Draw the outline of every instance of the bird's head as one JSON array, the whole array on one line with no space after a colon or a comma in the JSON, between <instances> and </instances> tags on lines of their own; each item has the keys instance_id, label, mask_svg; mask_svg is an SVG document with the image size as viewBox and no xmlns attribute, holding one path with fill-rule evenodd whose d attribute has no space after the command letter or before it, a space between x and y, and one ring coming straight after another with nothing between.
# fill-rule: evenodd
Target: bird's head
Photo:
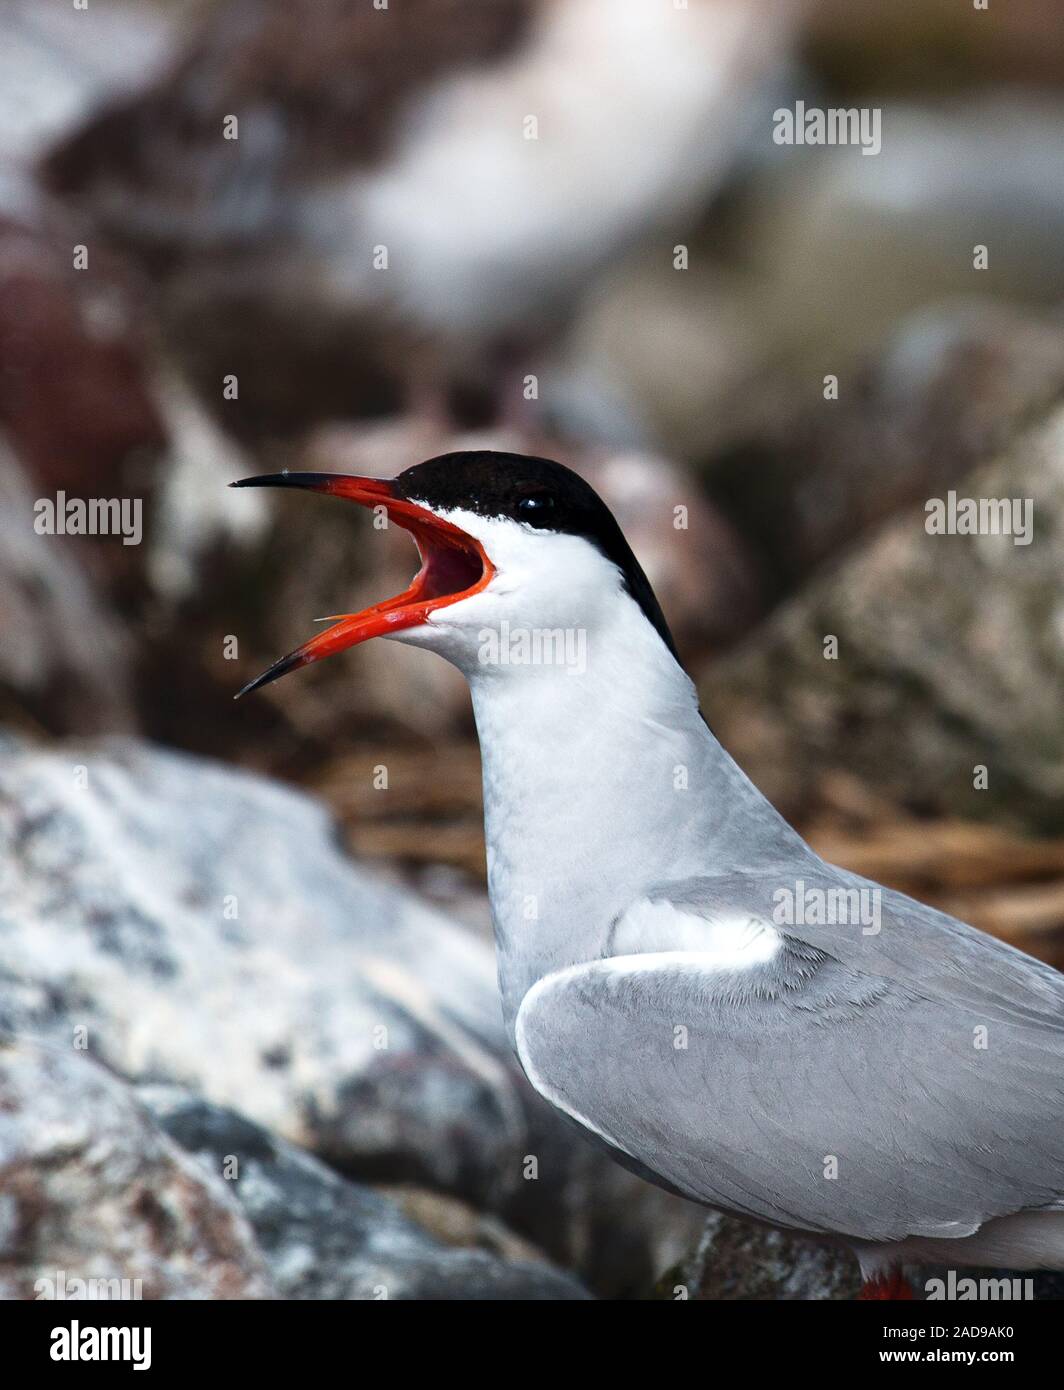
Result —
<instances>
[{"instance_id":1,"label":"bird's head","mask_svg":"<svg viewBox=\"0 0 1064 1390\"><path fill-rule=\"evenodd\" d=\"M422 564L407 590L357 613L345 615L244 687L241 696L303 666L379 635L437 651L469 676L485 666L499 633L596 632L618 603L635 603L673 656L673 641L652 589L613 516L594 490L573 471L548 459L483 451L447 454L413 466L389 481L334 473L282 473L241 480L232 486L302 488L354 501L413 534ZM520 664L503 661L508 671Z\"/></svg>"}]
</instances>

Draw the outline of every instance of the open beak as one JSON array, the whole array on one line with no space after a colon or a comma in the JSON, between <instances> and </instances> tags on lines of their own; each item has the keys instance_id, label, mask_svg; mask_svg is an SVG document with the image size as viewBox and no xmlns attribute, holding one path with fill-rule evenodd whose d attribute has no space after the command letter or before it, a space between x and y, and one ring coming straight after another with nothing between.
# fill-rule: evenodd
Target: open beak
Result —
<instances>
[{"instance_id":1,"label":"open beak","mask_svg":"<svg viewBox=\"0 0 1064 1390\"><path fill-rule=\"evenodd\" d=\"M413 535L421 557L421 566L407 590L355 614L339 616L332 625L277 662L239 691L236 699L310 663L377 636L385 635L423 623L430 613L468 597L486 587L495 571L479 541L458 527L399 495L393 481L341 474L284 472L234 481L233 487L278 487L301 488L351 500L370 509L382 507L390 520Z\"/></svg>"}]
</instances>

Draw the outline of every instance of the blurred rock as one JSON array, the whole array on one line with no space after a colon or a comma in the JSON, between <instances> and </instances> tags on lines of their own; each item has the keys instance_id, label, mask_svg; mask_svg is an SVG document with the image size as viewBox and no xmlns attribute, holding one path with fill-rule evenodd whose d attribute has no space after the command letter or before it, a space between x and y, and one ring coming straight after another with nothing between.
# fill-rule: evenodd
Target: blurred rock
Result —
<instances>
[{"instance_id":1,"label":"blurred rock","mask_svg":"<svg viewBox=\"0 0 1064 1390\"><path fill-rule=\"evenodd\" d=\"M762 115L748 142L752 157L741 181L709 208L700 229L680 238L689 244L689 269L679 274L659 247L639 248L612 272L584 313L567 369L606 378L667 454L704 460L758 432L765 408L780 397L821 407L824 376L837 375L841 408L860 391L860 362L909 317L954 299L982 299L1039 313L1064 296L1064 104L1058 93L1005 88L929 98L887 98L879 87L846 94L819 85L816 72L798 72L776 98L776 108L792 108L799 98L816 107L859 106L882 111L882 149L870 158L855 147L775 146L771 109ZM987 15L969 10L959 24L986 31ZM976 246L987 247L986 269L974 268Z\"/></svg>"},{"instance_id":2,"label":"blurred rock","mask_svg":"<svg viewBox=\"0 0 1064 1390\"><path fill-rule=\"evenodd\" d=\"M149 81L167 52L177 14L188 7L189 0L168 0L167 5L141 4L134 0L92 0L91 6L43 6L32 0L3 0L3 44L0 50L0 158L28 163L39 156L49 144L69 133L95 106Z\"/></svg>"},{"instance_id":3,"label":"blurred rock","mask_svg":"<svg viewBox=\"0 0 1064 1390\"><path fill-rule=\"evenodd\" d=\"M1011 0L1007 6L958 6L951 0L896 0L889 6L855 5L846 0L819 0L804 8L806 50L826 74L847 89L864 84L874 87L927 85L933 90L993 80L1061 85L1064 80L1064 41L1054 0Z\"/></svg>"},{"instance_id":4,"label":"blurred rock","mask_svg":"<svg viewBox=\"0 0 1064 1390\"><path fill-rule=\"evenodd\" d=\"M76 271L73 258L84 228L38 197L31 186L14 213L5 198L10 192L0 179L0 535L0 577L9 598L0 617L0 678L16 721L39 725L56 734L129 730L138 724L131 707L136 649L126 622L145 605L145 563L165 434L155 402L147 362L150 336L136 289L122 267L96 246L88 248L88 269ZM76 499L126 507L125 519L135 524L130 537L115 534L39 535L34 505L48 502L56 513Z\"/></svg>"},{"instance_id":5,"label":"blurred rock","mask_svg":"<svg viewBox=\"0 0 1064 1390\"><path fill-rule=\"evenodd\" d=\"M706 498L694 475L670 461L650 453L586 451L574 456L564 449L558 457L581 473L610 505L660 600L681 649L720 647L747 631L761 611L763 600L760 578L748 544L719 508Z\"/></svg>"},{"instance_id":6,"label":"blurred rock","mask_svg":"<svg viewBox=\"0 0 1064 1390\"><path fill-rule=\"evenodd\" d=\"M530 1242L518 1236L492 1215L481 1212L457 1198L411 1185L377 1186L376 1191L396 1204L412 1222L448 1246L481 1249L506 1259L535 1264L545 1264L545 1255Z\"/></svg>"},{"instance_id":7,"label":"blurred rock","mask_svg":"<svg viewBox=\"0 0 1064 1390\"><path fill-rule=\"evenodd\" d=\"M1 888L0 1027L68 1045L77 1026L85 1027L90 1053L127 1078L187 1085L206 1101L230 1106L362 1180L415 1183L453 1192L506 1219L561 1261L575 1263L599 1287L638 1286L685 1240L693 1209L631 1178L572 1133L528 1087L504 1041L492 950L399 891L375 881L340 854L328 816L311 800L255 777L129 741L38 751L10 745L0 765ZM537 1180L527 1179L528 1158L536 1160Z\"/></svg>"},{"instance_id":8,"label":"blurred rock","mask_svg":"<svg viewBox=\"0 0 1064 1390\"><path fill-rule=\"evenodd\" d=\"M1017 432L999 458L954 483L961 498L1031 500L1033 543L1017 546L1010 535L929 535L925 508L901 516L776 613L742 647L704 672L701 688L708 717L722 741L767 794L794 817L805 814L823 776L850 773L898 805L923 813L949 813L1046 833L1064 829L1064 732L1060 696L1064 665L1064 615L1060 558L1064 550L1064 412L1057 405L1030 427ZM824 659L827 636L838 639L838 659ZM986 789L975 787L980 766L989 771Z\"/></svg>"},{"instance_id":9,"label":"blurred rock","mask_svg":"<svg viewBox=\"0 0 1064 1390\"><path fill-rule=\"evenodd\" d=\"M75 1297L73 1280L130 1281L128 1289L146 1299L235 1299L273 1297L276 1292L248 1223L221 1177L207 1172L160 1131L122 1083L72 1047L46 1048L0 1036L0 1299L54 1297L57 1284L65 1282L68 1297Z\"/></svg>"},{"instance_id":10,"label":"blurred rock","mask_svg":"<svg viewBox=\"0 0 1064 1390\"><path fill-rule=\"evenodd\" d=\"M525 1129L513 1077L492 1050L494 986L489 955L411 899L374 884L335 850L328 819L317 805L292 792L237 772L127 742L43 752L12 750L1 769L8 854L4 913L4 1025L66 1041L75 1020L88 1028L91 1052L125 1075L193 1083L207 1099L236 1106L304 1145L326 1142L334 1158L350 1165L372 1158L452 1187L473 1180L495 1195L520 1180L505 1155Z\"/></svg>"},{"instance_id":11,"label":"blurred rock","mask_svg":"<svg viewBox=\"0 0 1064 1390\"><path fill-rule=\"evenodd\" d=\"M796 1300L845 1301L857 1299L862 1283L857 1259L846 1246L801 1236L718 1213L709 1214L697 1246L663 1275L653 1293L659 1299L792 1301ZM1061 1297L1062 1277L1055 1271L1020 1271L984 1268L959 1271L977 1277L1030 1279L1035 1300L1057 1300ZM915 1299L923 1300L928 1278L947 1276L945 1267L910 1267L906 1271Z\"/></svg>"},{"instance_id":12,"label":"blurred rock","mask_svg":"<svg viewBox=\"0 0 1064 1390\"><path fill-rule=\"evenodd\" d=\"M344 1180L318 1160L237 1115L170 1088L148 1086L139 1092L165 1130L215 1175L227 1170L235 1174L229 1184L252 1226L265 1254L279 1297L293 1299L569 1300L589 1297L576 1280L550 1267L542 1260L502 1259L483 1250L454 1248L457 1242L440 1243L402 1213L392 1201L365 1187Z\"/></svg>"},{"instance_id":13,"label":"blurred rock","mask_svg":"<svg viewBox=\"0 0 1064 1390\"><path fill-rule=\"evenodd\" d=\"M158 362L152 374L152 393L170 441L156 505L151 547L148 559L148 577L154 591L169 605L176 605L209 585L222 554L231 567L264 539L273 511L273 499L265 492L249 495L250 506L227 490L230 483L259 471L256 465L207 413L184 381L166 363Z\"/></svg>"},{"instance_id":14,"label":"blurred rock","mask_svg":"<svg viewBox=\"0 0 1064 1390\"><path fill-rule=\"evenodd\" d=\"M764 592L777 598L795 590L820 563L834 560L886 518L957 484L976 464L989 460L1064 392L1064 319L1036 317L1011 306L976 300L944 302L909 315L840 386L839 400L825 400L821 391L769 390L726 444L704 461L710 496L746 542L760 572Z\"/></svg>"},{"instance_id":15,"label":"blurred rock","mask_svg":"<svg viewBox=\"0 0 1064 1390\"><path fill-rule=\"evenodd\" d=\"M697 1246L663 1275L653 1293L659 1299L792 1301L796 1300L845 1301L857 1299L862 1283L857 1259L845 1246L814 1240L717 1213L710 1213ZM1034 1299L1056 1301L1061 1297L1062 1279L1058 1272L989 1269L961 1270L979 1277L1031 1279ZM946 1276L945 1267L910 1267L906 1271L915 1299L923 1300L927 1279Z\"/></svg>"},{"instance_id":16,"label":"blurred rock","mask_svg":"<svg viewBox=\"0 0 1064 1390\"><path fill-rule=\"evenodd\" d=\"M0 616L0 690L7 722L45 726L54 732L91 733L135 728L131 645L127 634L81 563L87 539L36 534L34 505L39 493L0 431L0 583L4 596Z\"/></svg>"},{"instance_id":17,"label":"blurred rock","mask_svg":"<svg viewBox=\"0 0 1064 1390\"><path fill-rule=\"evenodd\" d=\"M662 1276L654 1295L662 1299L723 1300L850 1300L860 1292L861 1280L857 1261L849 1250L713 1212L707 1218L697 1247Z\"/></svg>"},{"instance_id":18,"label":"blurred rock","mask_svg":"<svg viewBox=\"0 0 1064 1390\"><path fill-rule=\"evenodd\" d=\"M813 383L828 372L843 372L847 357L870 347L908 313L951 295L997 297L1038 308L1064 295L1064 99L1059 95L1006 87L924 101L887 101L865 93L858 104L882 109L881 150L870 158L854 147L781 147L776 170L752 194L744 262L764 278L768 300L750 306L755 314L773 313L770 349ZM986 269L974 268L976 246L987 248Z\"/></svg>"},{"instance_id":19,"label":"blurred rock","mask_svg":"<svg viewBox=\"0 0 1064 1390\"><path fill-rule=\"evenodd\" d=\"M65 489L69 495L103 497L133 494L150 499L155 469L165 438L145 371L148 342L143 312L127 274L115 259L96 246L87 246L87 269L74 269L75 246L86 244L80 224L35 198L27 216L15 218L0 214L0 425L6 429L42 490ZM106 549L113 562L135 560L135 548L115 557L113 544ZM87 547L99 551L104 547L90 539Z\"/></svg>"}]
</instances>

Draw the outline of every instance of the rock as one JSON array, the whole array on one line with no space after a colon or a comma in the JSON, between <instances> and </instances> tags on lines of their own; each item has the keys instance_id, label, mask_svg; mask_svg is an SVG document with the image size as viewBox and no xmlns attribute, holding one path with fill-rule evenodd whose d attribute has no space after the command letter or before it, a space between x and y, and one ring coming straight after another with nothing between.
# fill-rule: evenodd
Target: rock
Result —
<instances>
[{"instance_id":1,"label":"rock","mask_svg":"<svg viewBox=\"0 0 1064 1390\"><path fill-rule=\"evenodd\" d=\"M1057 95L1001 89L924 101L867 102L881 112L881 150L868 158L857 147L784 147L773 171L752 190L748 221L743 230L743 261L761 290L751 296L747 309L759 324L768 360L785 361L814 391L826 372L846 374L852 353L869 350L909 314L953 296L987 296L1035 308L1056 302L1064 288L1061 230L1064 226L1063 100ZM787 108L810 93L803 83L779 102ZM814 94L809 104L827 108L837 104L826 90ZM977 246L989 248L986 269L975 269Z\"/></svg>"},{"instance_id":2,"label":"rock","mask_svg":"<svg viewBox=\"0 0 1064 1390\"><path fill-rule=\"evenodd\" d=\"M147 570L152 589L173 609L209 586L215 572L224 566L230 572L262 541L275 507L267 492L245 495L256 498L247 506L227 485L261 470L215 422L173 369L160 360L151 375L152 393L170 442L155 511ZM166 641L172 640L172 630L166 630Z\"/></svg>"},{"instance_id":3,"label":"rock","mask_svg":"<svg viewBox=\"0 0 1064 1390\"><path fill-rule=\"evenodd\" d=\"M32 0L5 0L4 44L0 52L0 157L30 163L51 143L69 133L99 102L148 81L166 54L174 26L174 7L144 6L132 0L94 0L90 13L73 5L41 7Z\"/></svg>"},{"instance_id":4,"label":"rock","mask_svg":"<svg viewBox=\"0 0 1064 1390\"><path fill-rule=\"evenodd\" d=\"M84 227L41 198L28 179L18 180L19 198L0 176L0 583L8 596L0 682L16 720L60 735L136 729L133 696L138 645L131 640L129 618L147 608L145 561L153 527L153 501L166 439L148 367L150 338L139 294L123 268L98 245L87 245L87 269L74 268L75 247L83 245ZM40 521L51 522L74 500L98 501L124 511L125 534L115 534L116 516L102 534L52 535L36 530ZM35 511L40 503L50 504L51 514Z\"/></svg>"},{"instance_id":5,"label":"rock","mask_svg":"<svg viewBox=\"0 0 1064 1390\"><path fill-rule=\"evenodd\" d=\"M1042 82L1055 87L1064 65L1064 37L1055 23L1054 0L1017 0L992 24L973 24L971 13L947 0L898 0L888 8L851 5L845 0L823 0L804 11L805 49L829 77L849 91L866 84L881 92L884 82L901 80L907 89L925 85L935 92L956 83L965 87L983 83L1006 84Z\"/></svg>"},{"instance_id":6,"label":"rock","mask_svg":"<svg viewBox=\"0 0 1064 1390\"><path fill-rule=\"evenodd\" d=\"M659 247L639 248L616 272L583 321L570 369L605 377L638 417L650 421L655 440L669 455L712 463L719 452L764 438L780 397L795 414L844 410L866 386L863 363L883 339L901 332L905 320L956 300L987 299L1003 309L1039 313L1064 295L1064 102L1058 94L1009 89L951 96L938 89L931 100L884 98L885 73L877 57L873 90L861 91L847 73L843 90L800 69L756 121L752 141L761 157L746 170L744 180L708 210L700 229L686 236L691 268L678 275ZM818 109L854 106L882 111L882 150L867 159L857 147L775 146L773 109L793 109L799 99ZM838 402L823 401L824 377L838 377ZM975 269L978 245L988 247L987 269ZM960 9L954 18L973 34L977 26ZM962 408L979 414L974 390Z\"/></svg>"},{"instance_id":7,"label":"rock","mask_svg":"<svg viewBox=\"0 0 1064 1390\"><path fill-rule=\"evenodd\" d=\"M577 1281L539 1260L502 1259L481 1249L462 1249L440 1242L404 1215L395 1203L367 1188L345 1180L316 1159L237 1115L171 1088L145 1087L139 1092L166 1131L215 1175L227 1171L236 1175L230 1183L264 1251L279 1297L295 1299L472 1299L569 1300L589 1297Z\"/></svg>"},{"instance_id":8,"label":"rock","mask_svg":"<svg viewBox=\"0 0 1064 1390\"><path fill-rule=\"evenodd\" d=\"M165 438L144 368L150 338L136 288L121 263L98 246L86 244L77 220L35 196L23 214L13 218L0 209L0 421L43 492L65 489L69 495L103 497L133 495L150 499L159 457ZM82 543L90 549L105 547L112 562L134 560L137 548L91 537ZM75 268L75 247L85 245L86 269Z\"/></svg>"},{"instance_id":9,"label":"rock","mask_svg":"<svg viewBox=\"0 0 1064 1390\"><path fill-rule=\"evenodd\" d=\"M579 1299L589 1297L577 1281L539 1260L505 1259L481 1249L459 1249L434 1239L387 1198L338 1176L324 1164L239 1116L172 1087L145 1086L137 1093L74 1048L51 1048L8 1036L0 1040L0 1298L31 1298L64 1285L67 1298L78 1296L75 1281L106 1281L96 1286L126 1298L286 1298Z\"/></svg>"},{"instance_id":10,"label":"rock","mask_svg":"<svg viewBox=\"0 0 1064 1390\"><path fill-rule=\"evenodd\" d=\"M722 1300L768 1300L773 1301L854 1299L862 1284L857 1261L849 1250L713 1212L708 1217L697 1247L663 1276L656 1287L655 1296L665 1299Z\"/></svg>"},{"instance_id":11,"label":"rock","mask_svg":"<svg viewBox=\"0 0 1064 1390\"><path fill-rule=\"evenodd\" d=\"M907 316L847 377L837 400L829 401L808 386L759 394L756 410L742 425L735 424L728 442L705 458L702 466L713 501L745 543L765 595L775 600L796 590L818 566L835 560L890 516L951 488L977 465L989 461L1056 401L1064 385L1064 342L1059 321L988 301L943 302Z\"/></svg>"},{"instance_id":12,"label":"rock","mask_svg":"<svg viewBox=\"0 0 1064 1390\"><path fill-rule=\"evenodd\" d=\"M342 857L326 812L308 798L244 773L127 740L40 750L11 745L0 764L0 1028L35 1034L63 1047L84 1027L91 1054L128 1079L183 1084L211 1103L230 1106L358 1179L436 1187L498 1214L563 1262L576 1264L597 1287L631 1288L660 1268L689 1230L693 1209L635 1180L580 1139L528 1088L504 1040L492 950L408 896L375 880ZM530 1157L536 1160L536 1180L526 1179Z\"/></svg>"},{"instance_id":13,"label":"rock","mask_svg":"<svg viewBox=\"0 0 1064 1390\"><path fill-rule=\"evenodd\" d=\"M378 1186L375 1190L396 1204L411 1221L446 1245L486 1250L503 1258L535 1264L546 1263L544 1254L530 1242L515 1234L496 1218L479 1211L456 1198L410 1185Z\"/></svg>"},{"instance_id":14,"label":"rock","mask_svg":"<svg viewBox=\"0 0 1064 1390\"><path fill-rule=\"evenodd\" d=\"M22 463L0 432L0 582L4 591L3 641L0 645L0 687L9 722L25 721L58 732L88 733L129 729L136 725L133 697L133 655L128 636L82 563L85 537L38 536L34 530L34 507L38 492Z\"/></svg>"},{"instance_id":15,"label":"rock","mask_svg":"<svg viewBox=\"0 0 1064 1390\"><path fill-rule=\"evenodd\" d=\"M335 850L327 816L307 798L225 768L130 743L111 742L49 752L13 751L2 768L4 834L9 854L4 896L2 1025L68 1044L74 1025L85 1025L92 1054L126 1076L183 1082L217 1103L243 1107L251 1117L308 1146L322 1146L348 1166L369 1158L447 1187L471 1181L496 1194L519 1179L505 1155L524 1132L513 1076L494 1050L493 986L490 955L409 898L373 883Z\"/></svg>"},{"instance_id":16,"label":"rock","mask_svg":"<svg viewBox=\"0 0 1064 1390\"><path fill-rule=\"evenodd\" d=\"M789 1233L719 1213L709 1214L697 1246L663 1275L655 1287L654 1296L661 1299L726 1300L851 1300L857 1298L862 1282L857 1259L846 1246ZM1029 1279L1034 1300L1056 1300L1061 1296L1061 1275L1053 1271L1026 1272L1000 1269L961 1268L953 1271L957 1277ZM910 1267L905 1272L916 1299L924 1299L928 1280L947 1277L946 1267Z\"/></svg>"},{"instance_id":17,"label":"rock","mask_svg":"<svg viewBox=\"0 0 1064 1390\"><path fill-rule=\"evenodd\" d=\"M960 498L1032 501L1033 543L1017 546L1010 535L928 535L924 506L890 522L864 548L809 585L732 654L703 673L703 706L717 734L764 791L793 817L803 815L823 776L851 773L898 806L1048 832L1064 828L1064 726L1059 715L1064 664L1064 622L1060 566L1064 537L1064 412L1057 406L1012 438L1000 457L954 484ZM838 638L838 660L824 659L827 636ZM978 767L988 769L987 787L979 789Z\"/></svg>"},{"instance_id":18,"label":"rock","mask_svg":"<svg viewBox=\"0 0 1064 1390\"><path fill-rule=\"evenodd\" d=\"M763 609L762 582L749 547L718 505L707 498L690 471L650 451L586 450L573 454L564 449L558 456L586 478L610 506L652 584L681 649L715 649L747 632Z\"/></svg>"},{"instance_id":19,"label":"rock","mask_svg":"<svg viewBox=\"0 0 1064 1390\"><path fill-rule=\"evenodd\" d=\"M0 1299L53 1297L60 1282L74 1298L75 1280L129 1281L125 1295L154 1299L235 1299L273 1297L276 1292L247 1220L221 1178L208 1172L158 1129L122 1082L72 1047L40 1048L23 1039L0 1038ZM117 1296L112 1281L105 1296Z\"/></svg>"}]
</instances>

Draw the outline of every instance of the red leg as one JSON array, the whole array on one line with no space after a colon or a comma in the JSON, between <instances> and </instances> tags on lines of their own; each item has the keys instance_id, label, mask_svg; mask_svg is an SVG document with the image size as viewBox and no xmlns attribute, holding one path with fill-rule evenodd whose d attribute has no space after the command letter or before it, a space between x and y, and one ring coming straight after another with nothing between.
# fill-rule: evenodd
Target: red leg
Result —
<instances>
[{"instance_id":1,"label":"red leg","mask_svg":"<svg viewBox=\"0 0 1064 1390\"><path fill-rule=\"evenodd\" d=\"M877 1274L863 1283L858 1299L863 1301L874 1300L914 1300L914 1293L900 1268L895 1267L889 1271Z\"/></svg>"}]
</instances>

